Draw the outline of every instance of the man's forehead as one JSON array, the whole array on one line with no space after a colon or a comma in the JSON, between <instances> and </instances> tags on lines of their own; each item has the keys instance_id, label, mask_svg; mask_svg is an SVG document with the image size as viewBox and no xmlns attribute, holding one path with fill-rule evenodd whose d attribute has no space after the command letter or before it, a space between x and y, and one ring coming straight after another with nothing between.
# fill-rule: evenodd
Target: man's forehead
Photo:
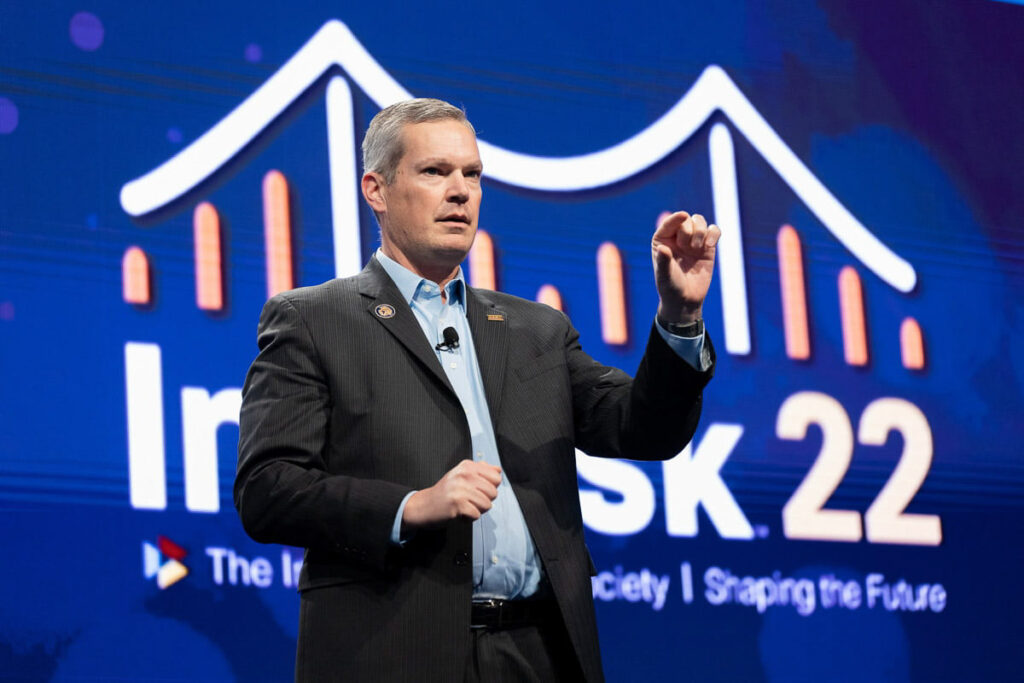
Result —
<instances>
[{"instance_id":1,"label":"man's forehead","mask_svg":"<svg viewBox=\"0 0 1024 683\"><path fill-rule=\"evenodd\" d=\"M444 119L440 120L406 124L401 128L406 157L410 152L420 156L426 156L447 158L469 154L478 158L478 151L475 134L469 126L457 119Z\"/></svg>"}]
</instances>

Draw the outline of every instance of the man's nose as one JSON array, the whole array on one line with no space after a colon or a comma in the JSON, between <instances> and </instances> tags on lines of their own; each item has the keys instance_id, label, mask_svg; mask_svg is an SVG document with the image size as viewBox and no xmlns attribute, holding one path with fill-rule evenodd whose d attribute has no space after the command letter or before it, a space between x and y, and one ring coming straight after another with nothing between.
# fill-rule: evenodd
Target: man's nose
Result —
<instances>
[{"instance_id":1,"label":"man's nose","mask_svg":"<svg viewBox=\"0 0 1024 683\"><path fill-rule=\"evenodd\" d=\"M465 177L461 172L454 172L449 175L449 181L446 194L446 199L451 202L460 204L468 201L469 197L469 186Z\"/></svg>"}]
</instances>

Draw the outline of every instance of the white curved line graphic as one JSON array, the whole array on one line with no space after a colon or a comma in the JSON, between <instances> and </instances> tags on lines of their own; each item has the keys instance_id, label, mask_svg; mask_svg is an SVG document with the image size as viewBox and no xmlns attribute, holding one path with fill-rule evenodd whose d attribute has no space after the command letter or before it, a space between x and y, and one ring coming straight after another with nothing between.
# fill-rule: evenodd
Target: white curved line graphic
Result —
<instances>
[{"instance_id":1,"label":"white curved line graphic","mask_svg":"<svg viewBox=\"0 0 1024 683\"><path fill-rule=\"evenodd\" d=\"M487 176L506 184L535 190L565 192L591 189L620 182L656 164L692 136L716 109L721 110L742 134L837 239L879 277L900 291L909 292L917 282L914 267L893 252L858 221L797 157L721 68L710 64L690 89L660 118L636 135L606 149L584 155L557 158L526 155L478 140ZM146 174L123 185L120 196L123 209L132 216L144 215L163 207L187 193L229 161L331 67L338 65L381 108L412 97L367 51L343 22L332 20L319 29L303 47L233 111L179 153Z\"/></svg>"},{"instance_id":2,"label":"white curved line graphic","mask_svg":"<svg viewBox=\"0 0 1024 683\"><path fill-rule=\"evenodd\" d=\"M332 66L339 65L354 78L372 100L382 107L413 97L370 56L345 25L333 19L319 29L307 43L262 85L226 116L188 146L153 170L123 186L120 195L122 207L132 216L144 215L165 206L189 191L224 165L261 132Z\"/></svg>"}]
</instances>

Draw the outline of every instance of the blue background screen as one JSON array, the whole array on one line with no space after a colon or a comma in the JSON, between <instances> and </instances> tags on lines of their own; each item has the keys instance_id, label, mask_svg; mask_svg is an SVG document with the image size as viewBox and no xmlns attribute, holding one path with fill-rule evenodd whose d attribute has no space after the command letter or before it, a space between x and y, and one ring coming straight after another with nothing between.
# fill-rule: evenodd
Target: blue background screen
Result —
<instances>
[{"instance_id":1,"label":"blue background screen","mask_svg":"<svg viewBox=\"0 0 1024 683\"><path fill-rule=\"evenodd\" d=\"M302 550L257 544L245 537L231 503L239 389L255 352L256 321L269 292L268 263L283 263L295 286L319 283L364 264L379 242L373 216L356 199L357 147L372 115L401 96L435 96L465 107L484 145L485 181L481 223L495 249L466 265L471 283L486 284L491 263L497 289L534 300L543 285L555 288L591 356L633 373L657 306L650 265L649 239L663 210L700 211L724 229L718 269L703 313L719 357L694 444L670 463L601 462L579 455L580 487L606 673L610 680L787 681L1018 680L1024 606L1019 580L1024 532L1024 344L1024 187L1023 183L1024 6L992 1L725 2L426 4L401 7L302 2L66 3L0 5L0 678L43 680L286 680L291 676L298 616L295 569ZM267 237L267 175L285 180L288 256ZM220 254L199 250L197 207L211 208ZM599 279L598 252L608 242L620 254L619 285ZM219 306L199 306L199 280L221 292ZM613 284L626 305L608 303Z\"/></svg>"}]
</instances>

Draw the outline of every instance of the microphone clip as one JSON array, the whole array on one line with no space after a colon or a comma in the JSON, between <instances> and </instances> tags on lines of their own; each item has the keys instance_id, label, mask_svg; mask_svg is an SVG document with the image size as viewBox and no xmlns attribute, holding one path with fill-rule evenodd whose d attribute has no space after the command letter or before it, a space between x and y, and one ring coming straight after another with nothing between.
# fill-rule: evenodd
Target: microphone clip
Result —
<instances>
[{"instance_id":1,"label":"microphone clip","mask_svg":"<svg viewBox=\"0 0 1024 683\"><path fill-rule=\"evenodd\" d=\"M435 350L440 351L452 351L460 347L460 343L458 334L454 327L449 326L442 331L443 341L439 343L435 346Z\"/></svg>"}]
</instances>

